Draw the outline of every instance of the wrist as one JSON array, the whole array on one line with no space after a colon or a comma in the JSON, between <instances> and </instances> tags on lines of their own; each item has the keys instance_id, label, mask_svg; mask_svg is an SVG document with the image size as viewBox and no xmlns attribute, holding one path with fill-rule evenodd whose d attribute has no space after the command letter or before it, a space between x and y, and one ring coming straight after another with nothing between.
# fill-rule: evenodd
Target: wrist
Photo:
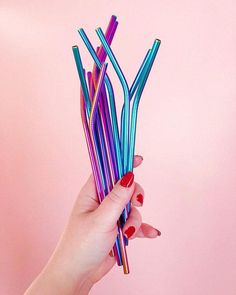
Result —
<instances>
[{"instance_id":1,"label":"wrist","mask_svg":"<svg viewBox=\"0 0 236 295\"><path fill-rule=\"evenodd\" d=\"M78 293L78 294L83 295L88 295L93 286L93 283L88 279L86 280L85 280L83 284L77 289Z\"/></svg>"},{"instance_id":2,"label":"wrist","mask_svg":"<svg viewBox=\"0 0 236 295\"><path fill-rule=\"evenodd\" d=\"M84 286L91 289L89 282L87 280L88 275L82 271L78 271L78 267L75 272L71 266L71 262L66 260L62 259L61 255L56 256L56 252L48 263L45 268L42 272L42 277L48 281L50 281L53 289L59 290L58 294L74 295L76 290L80 290L81 287ZM51 293L54 294L56 293Z\"/></svg>"}]
</instances>

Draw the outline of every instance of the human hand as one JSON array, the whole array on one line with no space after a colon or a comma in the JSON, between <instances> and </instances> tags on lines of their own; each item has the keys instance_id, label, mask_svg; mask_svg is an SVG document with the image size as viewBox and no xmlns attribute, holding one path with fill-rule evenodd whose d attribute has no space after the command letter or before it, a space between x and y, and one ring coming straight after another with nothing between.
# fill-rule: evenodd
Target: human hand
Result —
<instances>
[{"instance_id":1,"label":"human hand","mask_svg":"<svg viewBox=\"0 0 236 295\"><path fill-rule=\"evenodd\" d=\"M47 265L36 281L32 285L25 295L36 294L75 294L76 289L79 294L87 294L93 285L98 281L114 266L116 259L109 254L115 242L117 235L117 222L126 204L130 199L132 205L130 215L123 228L123 232L129 240L138 237L154 238L161 234L159 231L150 225L143 223L140 213L135 207L142 207L144 193L143 189L138 183L134 182L134 177L133 173L129 172L118 182L100 205L97 200L96 189L93 176L90 176L87 182L81 190L73 208L69 221L59 242L52 256ZM142 161L142 157L135 155L134 164L135 168L140 165ZM43 290L38 286L45 286Z\"/></svg>"}]
</instances>

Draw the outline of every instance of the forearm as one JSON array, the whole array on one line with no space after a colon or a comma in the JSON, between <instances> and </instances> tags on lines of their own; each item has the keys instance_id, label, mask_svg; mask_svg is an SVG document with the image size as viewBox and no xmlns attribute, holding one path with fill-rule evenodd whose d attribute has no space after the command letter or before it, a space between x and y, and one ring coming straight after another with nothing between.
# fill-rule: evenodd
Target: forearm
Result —
<instances>
[{"instance_id":1,"label":"forearm","mask_svg":"<svg viewBox=\"0 0 236 295\"><path fill-rule=\"evenodd\" d=\"M24 295L56 295L54 294L61 295L75 295L79 294L83 295L87 295L92 286L86 276L81 275L79 276L73 277L70 272L66 272L66 267L59 267L52 259L47 265L32 283L31 285L27 290Z\"/></svg>"}]
</instances>

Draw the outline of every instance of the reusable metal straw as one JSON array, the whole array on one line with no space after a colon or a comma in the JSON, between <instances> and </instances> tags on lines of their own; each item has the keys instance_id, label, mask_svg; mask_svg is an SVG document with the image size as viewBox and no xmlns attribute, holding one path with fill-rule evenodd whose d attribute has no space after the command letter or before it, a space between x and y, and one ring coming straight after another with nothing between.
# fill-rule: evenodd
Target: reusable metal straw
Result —
<instances>
[{"instance_id":1,"label":"reusable metal straw","mask_svg":"<svg viewBox=\"0 0 236 295\"><path fill-rule=\"evenodd\" d=\"M105 76L105 84L107 88L108 92L110 107L112 123L113 132L114 136L114 141L117 161L118 175L120 179L123 175L123 168L121 155L120 142L118 127L116 109L113 88L110 80L107 74ZM94 49L85 32L82 28L78 31L80 35L92 57L98 68L101 69L102 64L101 63Z\"/></svg>"},{"instance_id":2,"label":"reusable metal straw","mask_svg":"<svg viewBox=\"0 0 236 295\"><path fill-rule=\"evenodd\" d=\"M134 98L133 102L131 119L130 138L130 146L128 164L128 169L132 170L133 168L133 162L134 154L135 142L136 132L137 118L138 108L141 96L145 86L148 77L150 72L157 53L161 42L160 40L156 39L153 44L153 46L148 57L149 61L149 62L146 63L143 77L139 78L141 80Z\"/></svg>"},{"instance_id":3,"label":"reusable metal straw","mask_svg":"<svg viewBox=\"0 0 236 295\"><path fill-rule=\"evenodd\" d=\"M79 50L78 46L73 46L72 48L76 65L80 80L83 94L84 95L86 112L88 117L90 117L91 105L88 89L86 82L85 76L84 75L84 71L83 67ZM102 183L102 184L105 189L105 181L102 166L100 157L98 157L98 161L99 169L101 173ZM97 142L96 145L96 152L99 153L99 150Z\"/></svg>"},{"instance_id":4,"label":"reusable metal straw","mask_svg":"<svg viewBox=\"0 0 236 295\"><path fill-rule=\"evenodd\" d=\"M128 162L129 138L129 131L130 109L130 102L129 98L130 96L128 84L124 75L112 50L107 41L101 28L97 28L96 31L97 34L108 56L116 72L121 83L124 94L124 123L122 127L123 129L124 127L123 134L124 142L122 142L123 169L124 173L128 172L127 168Z\"/></svg>"}]
</instances>

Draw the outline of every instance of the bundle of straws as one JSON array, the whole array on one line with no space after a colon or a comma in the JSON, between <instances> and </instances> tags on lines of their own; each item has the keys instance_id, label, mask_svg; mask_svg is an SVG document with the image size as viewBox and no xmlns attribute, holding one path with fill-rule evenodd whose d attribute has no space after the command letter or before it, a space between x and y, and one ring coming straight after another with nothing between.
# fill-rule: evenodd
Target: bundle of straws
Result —
<instances>
[{"instance_id":1,"label":"bundle of straws","mask_svg":"<svg viewBox=\"0 0 236 295\"><path fill-rule=\"evenodd\" d=\"M152 48L148 50L146 55L130 88L127 81L111 48L111 44L118 25L116 16L112 16L109 23L105 35L101 28L97 28L96 32L101 43L100 47L95 50L85 32L82 28L78 30L80 36L94 61L94 65L92 71L86 72L83 66L78 46L73 46L72 48L75 61L81 85L80 95L81 117L89 154L97 192L98 201L101 203L105 197L112 189L116 182L126 173L133 170L133 162L135 146L137 115L140 99L155 58L160 45L160 40L156 39L153 44ZM129 241L123 236L122 229L129 215L131 208L130 201L117 222L118 230L118 235L112 251L116 258L118 266L123 265L123 269L125 274L129 273L129 268L126 249ZM110 79L107 73L107 68L108 64L105 62L107 55L118 77L122 87L124 95L124 102L121 113L120 120L120 130L118 126L114 90ZM130 105L133 97L132 110Z\"/></svg>"}]
</instances>

